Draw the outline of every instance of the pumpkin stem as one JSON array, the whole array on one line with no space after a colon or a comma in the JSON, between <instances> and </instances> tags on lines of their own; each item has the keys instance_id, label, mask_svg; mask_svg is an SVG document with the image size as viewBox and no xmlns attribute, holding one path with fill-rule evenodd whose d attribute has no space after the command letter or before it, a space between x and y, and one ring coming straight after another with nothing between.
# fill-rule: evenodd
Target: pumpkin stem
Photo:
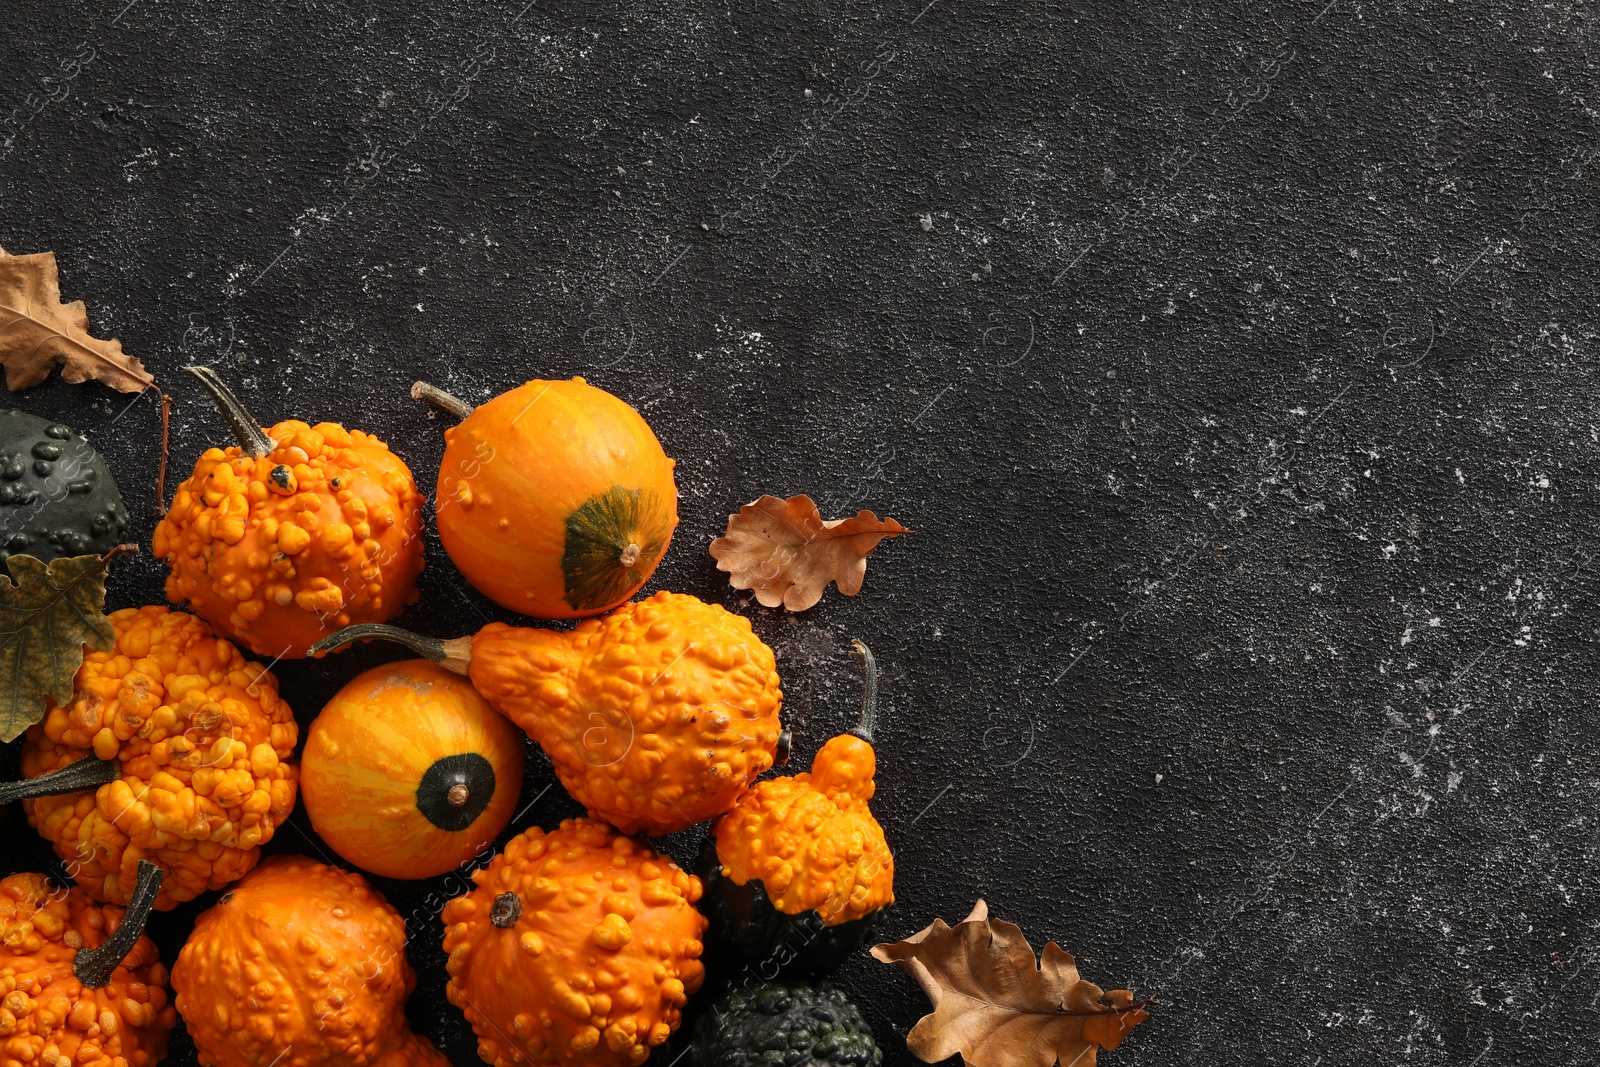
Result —
<instances>
[{"instance_id":1,"label":"pumpkin stem","mask_svg":"<svg viewBox=\"0 0 1600 1067\"><path fill-rule=\"evenodd\" d=\"M120 763L116 760L103 760L94 756L89 756L51 772L16 782L0 783L0 806L16 801L68 794L90 790L114 781L120 773Z\"/></svg>"},{"instance_id":2,"label":"pumpkin stem","mask_svg":"<svg viewBox=\"0 0 1600 1067\"><path fill-rule=\"evenodd\" d=\"M491 908L490 917L492 923L496 928L505 929L514 925L520 917L523 909L522 901L516 893L510 892L505 892L496 897Z\"/></svg>"},{"instance_id":3,"label":"pumpkin stem","mask_svg":"<svg viewBox=\"0 0 1600 1067\"><path fill-rule=\"evenodd\" d=\"M359 624L344 628L312 645L308 651L312 657L343 647L356 641L375 638L396 642L410 649L419 655L458 674L467 675L470 669L472 638L468 637L447 640L419 635L395 626L384 624Z\"/></svg>"},{"instance_id":4,"label":"pumpkin stem","mask_svg":"<svg viewBox=\"0 0 1600 1067\"><path fill-rule=\"evenodd\" d=\"M426 382L416 381L411 388L412 399L420 400L438 409L454 416L459 420L465 420L475 409L466 402L443 390Z\"/></svg>"},{"instance_id":5,"label":"pumpkin stem","mask_svg":"<svg viewBox=\"0 0 1600 1067\"><path fill-rule=\"evenodd\" d=\"M210 367L189 365L182 368L198 379L211 396L217 408L223 415L237 439L243 453L253 458L261 458L271 453L278 444L263 431L259 424L249 413L231 390Z\"/></svg>"},{"instance_id":6,"label":"pumpkin stem","mask_svg":"<svg viewBox=\"0 0 1600 1067\"><path fill-rule=\"evenodd\" d=\"M99 989L109 984L117 968L121 966L142 935L146 922L160 891L163 875L161 867L146 860L140 860L138 868L137 884L117 931L95 948L78 950L74 962L74 974L85 987Z\"/></svg>"},{"instance_id":7,"label":"pumpkin stem","mask_svg":"<svg viewBox=\"0 0 1600 1067\"><path fill-rule=\"evenodd\" d=\"M878 686L878 673L874 656L866 644L858 638L852 638L853 654L858 656L863 660L864 683L862 709L861 716L857 726L849 732L861 738L869 743L873 743L873 732L875 724Z\"/></svg>"},{"instance_id":8,"label":"pumpkin stem","mask_svg":"<svg viewBox=\"0 0 1600 1067\"><path fill-rule=\"evenodd\" d=\"M619 563L623 568L632 568L638 561L642 551L641 547L636 542L629 542L621 552L619 556Z\"/></svg>"}]
</instances>

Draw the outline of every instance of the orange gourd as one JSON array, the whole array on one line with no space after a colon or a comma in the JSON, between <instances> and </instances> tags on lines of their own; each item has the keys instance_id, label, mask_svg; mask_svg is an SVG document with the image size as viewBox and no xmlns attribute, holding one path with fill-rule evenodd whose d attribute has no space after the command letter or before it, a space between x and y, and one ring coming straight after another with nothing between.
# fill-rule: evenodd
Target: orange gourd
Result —
<instances>
[{"instance_id":1,"label":"orange gourd","mask_svg":"<svg viewBox=\"0 0 1600 1067\"><path fill-rule=\"evenodd\" d=\"M467 675L487 701L533 737L547 753L563 786L592 813L626 832L658 836L685 829L728 809L750 782L773 765L780 743L782 695L772 650L756 636L747 620L690 596L662 591L565 632L490 623L473 637L440 642L386 626L352 627L323 641L316 652L370 636L396 640L449 669Z\"/></svg>"},{"instance_id":2,"label":"orange gourd","mask_svg":"<svg viewBox=\"0 0 1600 1067\"><path fill-rule=\"evenodd\" d=\"M271 856L199 917L171 972L176 1004L204 1066L219 1067L449 1067L449 1062L426 1039L411 1032L403 1006L415 985L415 975L405 956L406 926L401 917L364 878L296 855Z\"/></svg>"},{"instance_id":3,"label":"orange gourd","mask_svg":"<svg viewBox=\"0 0 1600 1067\"><path fill-rule=\"evenodd\" d=\"M171 603L185 604L223 634L265 657L301 658L313 642L347 624L388 621L416 599L415 583L423 565L422 498L405 463L376 437L332 423L280 422L264 432L209 368L191 368L226 414L240 444L205 451L154 532L153 550L170 568L165 591Z\"/></svg>"},{"instance_id":4,"label":"orange gourd","mask_svg":"<svg viewBox=\"0 0 1600 1067\"><path fill-rule=\"evenodd\" d=\"M0 786L0 803L22 798L29 821L54 847L76 882L98 900L127 905L136 886L141 859L152 861L163 873L156 908L164 910L235 881L258 862L261 847L294 809L297 768L291 758L299 732L290 708L279 698L275 676L214 634L202 619L161 606L122 609L109 615L116 640L109 651L86 649L70 705L49 707L43 720L29 729L20 756L25 781Z\"/></svg>"},{"instance_id":5,"label":"orange gourd","mask_svg":"<svg viewBox=\"0 0 1600 1067\"><path fill-rule=\"evenodd\" d=\"M481 1059L498 1067L584 1064L599 1067L637 1067L678 1027L687 998L701 986L705 971L699 959L706 922L693 905L702 892L700 882L666 858L597 821L576 818L547 833L535 827L512 839L490 866L473 874L476 887L443 908L450 1000L462 1008L477 1035Z\"/></svg>"},{"instance_id":6,"label":"orange gourd","mask_svg":"<svg viewBox=\"0 0 1600 1067\"><path fill-rule=\"evenodd\" d=\"M152 1067L163 1058L176 1015L167 998L167 972L159 961L156 946L141 932L156 891L159 873L147 863L143 872L143 890L132 908L97 903L83 889L55 887L43 874L15 874L0 881L0 1067Z\"/></svg>"},{"instance_id":7,"label":"orange gourd","mask_svg":"<svg viewBox=\"0 0 1600 1067\"><path fill-rule=\"evenodd\" d=\"M475 408L425 383L416 383L412 393L463 420L448 431L436 496L436 520L444 547L457 568L479 591L509 610L547 619L594 616L625 602L646 582L664 553L677 523L674 465L641 415L616 396L576 378L569 381L530 381Z\"/></svg>"},{"instance_id":8,"label":"orange gourd","mask_svg":"<svg viewBox=\"0 0 1600 1067\"><path fill-rule=\"evenodd\" d=\"M814 758L810 772L757 782L713 825L699 867L706 886L707 905L726 944L752 961L770 961L781 972L818 974L834 967L870 937L880 913L894 902L894 861L883 830L868 806L875 791L876 760L872 740L876 712L877 668L869 648L859 640L853 643L865 666L862 718L854 730L828 740Z\"/></svg>"},{"instance_id":9,"label":"orange gourd","mask_svg":"<svg viewBox=\"0 0 1600 1067\"><path fill-rule=\"evenodd\" d=\"M310 727L301 763L301 794L315 830L342 858L373 873L394 878L426 878L453 870L489 846L511 818L523 777L523 740L514 727L491 708L463 677L423 659L378 666L353 678L330 701Z\"/></svg>"}]
</instances>

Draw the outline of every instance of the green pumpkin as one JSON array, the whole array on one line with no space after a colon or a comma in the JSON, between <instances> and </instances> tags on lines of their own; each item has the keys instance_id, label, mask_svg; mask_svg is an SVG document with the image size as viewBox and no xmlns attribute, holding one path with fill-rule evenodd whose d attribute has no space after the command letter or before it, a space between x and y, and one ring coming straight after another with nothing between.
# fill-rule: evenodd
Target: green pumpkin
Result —
<instances>
[{"instance_id":1,"label":"green pumpkin","mask_svg":"<svg viewBox=\"0 0 1600 1067\"><path fill-rule=\"evenodd\" d=\"M10 556L24 554L45 561L107 551L123 541L131 523L124 501L102 457L69 427L16 410L0 411L0 565Z\"/></svg>"},{"instance_id":2,"label":"green pumpkin","mask_svg":"<svg viewBox=\"0 0 1600 1067\"><path fill-rule=\"evenodd\" d=\"M692 1058L701 1067L879 1067L883 1056L858 1007L836 988L821 984L770 982L733 990L711 1005L696 1022L691 1046Z\"/></svg>"}]
</instances>

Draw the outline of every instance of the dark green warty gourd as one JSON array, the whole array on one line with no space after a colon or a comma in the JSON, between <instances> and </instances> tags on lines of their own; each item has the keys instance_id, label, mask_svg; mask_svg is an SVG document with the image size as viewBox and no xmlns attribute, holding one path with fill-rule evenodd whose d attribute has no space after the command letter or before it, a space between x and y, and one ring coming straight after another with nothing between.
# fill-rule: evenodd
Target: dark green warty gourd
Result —
<instances>
[{"instance_id":1,"label":"dark green warty gourd","mask_svg":"<svg viewBox=\"0 0 1600 1067\"><path fill-rule=\"evenodd\" d=\"M692 1047L693 1059L701 1067L879 1067L883 1057L858 1007L836 988L819 984L772 982L733 990L709 1007L696 1023Z\"/></svg>"},{"instance_id":2,"label":"dark green warty gourd","mask_svg":"<svg viewBox=\"0 0 1600 1067\"><path fill-rule=\"evenodd\" d=\"M70 427L15 410L0 411L0 565L11 555L26 554L44 561L107 551L122 541L131 521L122 497L103 459L86 440L74 434Z\"/></svg>"}]
</instances>

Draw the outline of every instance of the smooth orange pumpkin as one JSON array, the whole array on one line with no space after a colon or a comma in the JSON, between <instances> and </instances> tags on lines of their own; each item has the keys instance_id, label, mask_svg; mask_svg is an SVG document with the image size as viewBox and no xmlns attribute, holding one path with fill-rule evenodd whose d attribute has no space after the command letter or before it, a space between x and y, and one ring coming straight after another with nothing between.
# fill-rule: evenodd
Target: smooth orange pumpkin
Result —
<instances>
[{"instance_id":1,"label":"smooth orange pumpkin","mask_svg":"<svg viewBox=\"0 0 1600 1067\"><path fill-rule=\"evenodd\" d=\"M301 793L314 828L343 859L374 873L392 878L424 879L453 870L487 848L510 820L519 795L523 773L523 742L517 728L491 708L464 677L424 660L409 660L376 667L353 678L333 697L310 727L302 762Z\"/></svg>"},{"instance_id":2,"label":"smooth orange pumpkin","mask_svg":"<svg viewBox=\"0 0 1600 1067\"><path fill-rule=\"evenodd\" d=\"M442 542L454 564L475 588L507 609L549 620L598 615L628 600L647 581L666 549L678 520L673 466L648 424L634 409L615 396L578 378L567 381L532 380L475 408L425 383L416 383L412 394L463 419L447 432L436 497L436 516Z\"/></svg>"}]
</instances>

